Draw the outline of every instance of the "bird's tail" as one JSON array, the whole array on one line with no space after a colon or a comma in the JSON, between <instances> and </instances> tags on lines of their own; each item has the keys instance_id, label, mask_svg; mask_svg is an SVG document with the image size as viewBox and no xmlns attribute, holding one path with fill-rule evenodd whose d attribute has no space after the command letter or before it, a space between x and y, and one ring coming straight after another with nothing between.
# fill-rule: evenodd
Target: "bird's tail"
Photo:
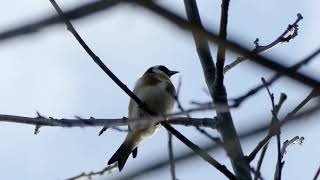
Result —
<instances>
[{"instance_id":1,"label":"bird's tail","mask_svg":"<svg viewBox=\"0 0 320 180\"><path fill-rule=\"evenodd\" d=\"M133 136L128 134L127 138L126 139L118 149L113 155L108 162L108 165L113 164L113 163L118 162L118 167L120 172L122 170L128 158L132 151L136 151L136 147L134 147L138 144L136 144L134 139L132 139ZM133 155L134 158L136 156L136 152L134 152Z\"/></svg>"}]
</instances>

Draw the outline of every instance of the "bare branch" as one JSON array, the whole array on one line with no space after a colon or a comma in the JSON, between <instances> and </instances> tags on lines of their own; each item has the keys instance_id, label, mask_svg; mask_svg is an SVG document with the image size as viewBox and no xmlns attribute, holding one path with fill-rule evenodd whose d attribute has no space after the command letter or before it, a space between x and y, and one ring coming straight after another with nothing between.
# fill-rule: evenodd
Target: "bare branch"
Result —
<instances>
[{"instance_id":1,"label":"bare branch","mask_svg":"<svg viewBox=\"0 0 320 180\"><path fill-rule=\"evenodd\" d=\"M266 80L262 77L261 79L263 83L263 84L267 90L269 96L271 101L273 112L273 116L275 113L275 107L274 98L274 94L272 93L271 92L267 84Z\"/></svg>"},{"instance_id":2,"label":"bare branch","mask_svg":"<svg viewBox=\"0 0 320 180\"><path fill-rule=\"evenodd\" d=\"M232 103L230 106L230 108L235 108L240 106L243 102L251 97L257 93L265 87L264 85L259 83L259 84L242 95L239 96L235 98L230 99L230 100ZM315 55L319 53L320 51L320 47L319 50L314 53L316 54L312 54L307 57L306 58L291 66L290 69L297 71L298 69L304 65L307 65L313 58L314 60ZM275 81L279 79L282 75L281 73L276 73L265 83L267 86L271 86ZM214 106L212 102L200 102L202 103L196 102L192 102L192 104L194 104L200 107L210 106ZM318 88L315 88L313 94L319 94L319 90L316 89Z\"/></svg>"},{"instance_id":3,"label":"bare branch","mask_svg":"<svg viewBox=\"0 0 320 180\"><path fill-rule=\"evenodd\" d=\"M234 104L232 105L235 107L239 106L243 101L254 95L262 89L263 89L264 85L262 84L261 86L260 84L258 85L245 93L245 94L233 99ZM289 68L295 71L296 71L301 67L304 65L307 65L315 56L315 54L312 54L310 55L304 59L293 65ZM271 86L275 81L279 79L282 75L281 73L277 73L274 75L265 83L267 86ZM319 54L320 50L319 48L319 52L317 50L316 55L318 52Z\"/></svg>"},{"instance_id":4,"label":"bare branch","mask_svg":"<svg viewBox=\"0 0 320 180\"><path fill-rule=\"evenodd\" d=\"M73 177L68 178L65 180L78 180L83 178L87 178L91 180L94 176L101 176L105 174L106 173L111 173L111 171L117 167L117 164L113 164L115 165L111 165L106 167L99 171L94 172L90 172L86 173L84 172L80 174Z\"/></svg>"},{"instance_id":5,"label":"bare branch","mask_svg":"<svg viewBox=\"0 0 320 180\"><path fill-rule=\"evenodd\" d=\"M314 176L313 180L317 180L320 173L320 165L317 171Z\"/></svg>"},{"instance_id":6,"label":"bare branch","mask_svg":"<svg viewBox=\"0 0 320 180\"><path fill-rule=\"evenodd\" d=\"M216 89L221 89L224 85L223 86L224 76L224 71L223 73L224 68L226 52L226 50L225 46L219 45L218 47L216 64L216 68L215 85L218 88ZM220 26L219 37L224 40L228 39L227 38L227 34L228 16L229 4L230 0L222 0L221 11Z\"/></svg>"},{"instance_id":7,"label":"bare branch","mask_svg":"<svg viewBox=\"0 0 320 180\"><path fill-rule=\"evenodd\" d=\"M212 101L216 106L221 105L224 107L224 111L219 111L219 109L216 109L218 120L219 118L219 124L218 129L223 139L223 143L228 143L232 142L232 146L223 146L229 155L232 166L237 178L242 179L251 179L249 164L244 160L243 152L238 138L236 132L232 119L228 105L226 92L223 83L224 76L223 75L223 71L225 56L226 46L219 44L216 67L215 67L213 59L211 55L207 40L199 36L195 29L192 29L192 33L205 78L208 89L212 98ZM203 28L197 5L196 0L184 0L185 8L189 22L199 27ZM228 11L229 4L229 0L223 0L222 5L219 37L222 41L226 40L227 33Z\"/></svg>"},{"instance_id":8,"label":"bare branch","mask_svg":"<svg viewBox=\"0 0 320 180\"><path fill-rule=\"evenodd\" d=\"M274 122L274 117L273 115L270 121L270 128L269 132L265 138L261 140L258 144L250 154L250 155L245 158L250 162L255 158L257 154L263 146L264 148L266 144L267 144L272 136L275 135L276 130L273 130ZM275 107L276 111L275 112L276 116L278 114L283 104L287 98L287 96L283 93L281 93L278 104Z\"/></svg>"},{"instance_id":9,"label":"bare branch","mask_svg":"<svg viewBox=\"0 0 320 180\"><path fill-rule=\"evenodd\" d=\"M260 157L257 164L257 171L256 169L257 175L255 175L254 180L258 180L259 178L258 174L259 175L261 175L261 169L263 161L266 151L268 147L269 142L267 142L264 146L262 151L261 152Z\"/></svg>"},{"instance_id":10,"label":"bare branch","mask_svg":"<svg viewBox=\"0 0 320 180\"><path fill-rule=\"evenodd\" d=\"M281 142L280 135L281 131L279 123L279 120L277 116L279 111L279 109L276 109L274 101L274 97L273 93L271 93L268 87L264 78L262 78L262 81L267 90L271 100L272 106L272 118L270 132L275 132L277 140L277 162L275 174L274 179L277 180L281 180L281 171L283 166L281 152Z\"/></svg>"},{"instance_id":11,"label":"bare branch","mask_svg":"<svg viewBox=\"0 0 320 180\"><path fill-rule=\"evenodd\" d=\"M279 124L280 126L286 123L292 119L298 111L299 111L312 99L319 96L319 91L315 89L308 94L306 98L301 101L293 110L289 112ZM261 141L259 143L255 149L253 151L247 158L249 161L252 161L257 153L270 139L272 137L276 134L275 128L271 125L270 124L270 128L269 132L265 138ZM278 107L276 105L277 112L280 110L281 106L279 106L280 103L278 103ZM281 101L281 97L279 101L279 102ZM267 148L267 145L264 147ZM277 166L278 168L278 165Z\"/></svg>"},{"instance_id":12,"label":"bare branch","mask_svg":"<svg viewBox=\"0 0 320 180\"><path fill-rule=\"evenodd\" d=\"M258 54L270 49L281 43L286 42L288 42L296 37L298 34L299 27L298 24L303 18L301 14L299 12L297 15L297 18L293 24L289 24L287 28L281 35L268 45L262 46L259 45L259 40L258 38L254 41L255 47L252 51L253 53L257 53ZM236 66L242 63L247 60L247 57L243 56L238 57L238 58L228 65L227 64L224 68L224 73L228 72L230 70ZM287 33L292 32L292 34L289 34Z\"/></svg>"},{"instance_id":13,"label":"bare branch","mask_svg":"<svg viewBox=\"0 0 320 180\"><path fill-rule=\"evenodd\" d=\"M99 131L98 136L101 136L108 128L109 127L105 126Z\"/></svg>"},{"instance_id":14,"label":"bare branch","mask_svg":"<svg viewBox=\"0 0 320 180\"><path fill-rule=\"evenodd\" d=\"M260 171L255 170L254 168L250 166L250 171L253 173L254 177L258 179L263 180L262 176L261 175Z\"/></svg>"},{"instance_id":15,"label":"bare branch","mask_svg":"<svg viewBox=\"0 0 320 180\"><path fill-rule=\"evenodd\" d=\"M169 157L170 167L171 176L172 180L177 180L176 175L175 168L175 164L173 150L172 138L172 134L169 133L171 132L167 132L168 134L168 153Z\"/></svg>"},{"instance_id":16,"label":"bare branch","mask_svg":"<svg viewBox=\"0 0 320 180\"><path fill-rule=\"evenodd\" d=\"M272 118L270 132L274 132L275 132L277 140L277 162L274 179L277 180L281 180L281 174L283 165L282 161L281 150L281 141L280 136L281 130L279 124L279 120L277 116L279 111L276 109L274 101L274 94L270 92L270 91L265 79L264 78L260 79L262 80L263 84L267 90L272 104ZM272 134L274 133L270 133Z\"/></svg>"},{"instance_id":17,"label":"bare branch","mask_svg":"<svg viewBox=\"0 0 320 180\"><path fill-rule=\"evenodd\" d=\"M6 115L0 114L0 122L4 122L17 123L33 125L40 126L46 126L65 127L69 128L76 127L99 127L103 126L113 128L113 127L122 126L126 125L139 122L146 121L150 122L151 121L157 123L157 122L168 121L168 123L175 125L194 126L206 127L211 128L215 128L215 120L210 118L195 118L179 117L161 116L157 116L145 118L132 118L104 119L88 118L90 119L68 119L64 118L62 119L58 119L50 117L48 118L44 117L38 118L40 117L31 118L33 117L27 117L10 115Z\"/></svg>"}]
</instances>

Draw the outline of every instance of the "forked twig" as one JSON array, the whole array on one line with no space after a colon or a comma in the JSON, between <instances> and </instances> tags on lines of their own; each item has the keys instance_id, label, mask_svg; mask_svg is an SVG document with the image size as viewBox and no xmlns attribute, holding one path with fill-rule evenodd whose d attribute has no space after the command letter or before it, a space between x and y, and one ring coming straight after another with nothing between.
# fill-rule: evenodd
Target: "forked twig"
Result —
<instances>
[{"instance_id":1,"label":"forked twig","mask_svg":"<svg viewBox=\"0 0 320 180\"><path fill-rule=\"evenodd\" d=\"M254 42L255 46L255 48L251 51L258 54L270 49L281 43L286 42L288 42L293 39L298 35L299 26L298 24L303 18L303 17L299 12L297 15L297 18L293 24L289 24L286 30L278 37L272 42L270 44L263 46L259 45L259 41L258 37ZM225 66L224 69L224 73L228 72L230 70L236 66L242 63L248 59L248 58L244 56L240 56L230 64ZM289 32L292 32L290 35Z\"/></svg>"}]
</instances>

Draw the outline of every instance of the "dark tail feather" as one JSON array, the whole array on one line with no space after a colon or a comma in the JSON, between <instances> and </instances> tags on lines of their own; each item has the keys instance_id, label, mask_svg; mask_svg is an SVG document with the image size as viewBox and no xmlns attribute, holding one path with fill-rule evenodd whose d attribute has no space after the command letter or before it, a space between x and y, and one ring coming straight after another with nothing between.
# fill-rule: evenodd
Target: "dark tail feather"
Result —
<instances>
[{"instance_id":1,"label":"dark tail feather","mask_svg":"<svg viewBox=\"0 0 320 180\"><path fill-rule=\"evenodd\" d=\"M133 149L132 153L132 157L135 158L137 156L138 148L137 146L135 149Z\"/></svg>"},{"instance_id":2,"label":"dark tail feather","mask_svg":"<svg viewBox=\"0 0 320 180\"><path fill-rule=\"evenodd\" d=\"M108 162L108 165L113 164L113 163L118 162L118 167L120 172L122 170L131 152L132 151L130 146L129 146L125 143L123 143L110 159Z\"/></svg>"}]
</instances>

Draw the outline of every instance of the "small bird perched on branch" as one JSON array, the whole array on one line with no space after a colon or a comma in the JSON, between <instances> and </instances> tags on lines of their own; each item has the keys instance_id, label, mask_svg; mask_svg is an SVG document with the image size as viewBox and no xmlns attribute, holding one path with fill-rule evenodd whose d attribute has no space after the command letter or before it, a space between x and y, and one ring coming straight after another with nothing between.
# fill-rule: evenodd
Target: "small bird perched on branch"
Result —
<instances>
[{"instance_id":1,"label":"small bird perched on branch","mask_svg":"<svg viewBox=\"0 0 320 180\"><path fill-rule=\"evenodd\" d=\"M167 67L160 65L157 66L154 66L148 69L143 75L136 83L133 93L144 102L151 111L160 114L166 114L171 112L173 108L176 96L176 91L169 77L179 72L177 71L170 71ZM129 124L129 131L123 143L110 159L107 164L109 165L116 162L118 163L119 172L122 170L130 154L132 153L134 159L137 155L137 146L144 140L159 130L161 125L158 123L144 121L142 122L138 122L133 124ZM128 113L128 117L131 118L147 117L151 115L139 108L139 105L131 99L129 104Z\"/></svg>"}]
</instances>

